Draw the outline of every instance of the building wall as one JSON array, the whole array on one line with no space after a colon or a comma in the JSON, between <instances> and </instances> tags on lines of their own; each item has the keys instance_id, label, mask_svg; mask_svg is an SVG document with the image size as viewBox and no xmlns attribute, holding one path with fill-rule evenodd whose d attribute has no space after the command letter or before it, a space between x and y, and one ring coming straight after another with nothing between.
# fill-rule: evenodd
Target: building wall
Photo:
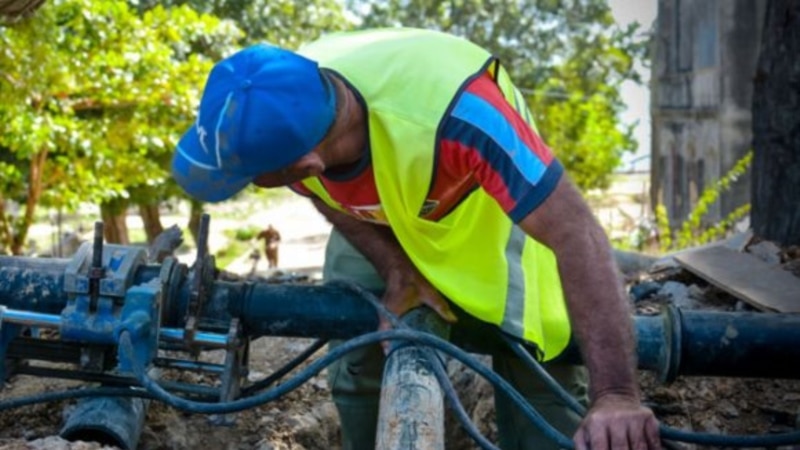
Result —
<instances>
[{"instance_id":1,"label":"building wall","mask_svg":"<svg viewBox=\"0 0 800 450\"><path fill-rule=\"evenodd\" d=\"M652 67L651 88L652 141L651 194L653 204L662 204L666 206L672 225L678 225L691 212L702 190L726 174L751 147L751 118L752 80L756 65L766 0L660 0L654 38L654 59ZM749 200L749 176L734 186L708 214L706 221L715 222Z\"/></svg>"}]
</instances>

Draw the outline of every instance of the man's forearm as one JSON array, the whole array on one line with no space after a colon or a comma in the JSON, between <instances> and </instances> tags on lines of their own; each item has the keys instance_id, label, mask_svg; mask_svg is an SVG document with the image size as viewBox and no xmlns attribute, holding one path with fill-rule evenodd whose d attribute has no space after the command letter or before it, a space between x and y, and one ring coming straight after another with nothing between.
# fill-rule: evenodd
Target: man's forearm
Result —
<instances>
[{"instance_id":1,"label":"man's forearm","mask_svg":"<svg viewBox=\"0 0 800 450\"><path fill-rule=\"evenodd\" d=\"M584 361L591 373L590 396L592 400L607 394L638 395L635 367L635 345L630 311L622 289L604 233L598 226L586 231L585 239L572 240L564 244L558 257L560 273L574 332L580 344Z\"/></svg>"},{"instance_id":2,"label":"man's forearm","mask_svg":"<svg viewBox=\"0 0 800 450\"><path fill-rule=\"evenodd\" d=\"M607 394L639 395L635 366L633 330L629 306L615 268L610 246L604 232L579 194L567 181L562 180L550 198L533 213L524 219L520 224L526 232L549 247L555 252L573 330L581 349L584 361L590 373L590 395L592 400Z\"/></svg>"}]
</instances>

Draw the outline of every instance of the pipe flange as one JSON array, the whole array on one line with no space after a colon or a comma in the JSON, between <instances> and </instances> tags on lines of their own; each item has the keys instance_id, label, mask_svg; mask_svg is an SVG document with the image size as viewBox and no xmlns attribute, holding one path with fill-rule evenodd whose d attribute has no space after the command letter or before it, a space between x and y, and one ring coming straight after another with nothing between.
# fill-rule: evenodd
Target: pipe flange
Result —
<instances>
[{"instance_id":1,"label":"pipe flange","mask_svg":"<svg viewBox=\"0 0 800 450\"><path fill-rule=\"evenodd\" d=\"M668 305L663 314L664 341L661 367L658 374L659 378L662 383L669 383L675 380L679 374L682 355L682 316L679 308L673 305Z\"/></svg>"}]
</instances>

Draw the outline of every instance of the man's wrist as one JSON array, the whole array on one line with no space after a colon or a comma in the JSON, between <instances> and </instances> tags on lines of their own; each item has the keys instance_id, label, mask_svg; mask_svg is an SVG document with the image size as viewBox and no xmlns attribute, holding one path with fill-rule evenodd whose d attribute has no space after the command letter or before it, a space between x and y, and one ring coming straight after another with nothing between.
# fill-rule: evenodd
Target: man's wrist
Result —
<instances>
[{"instance_id":1,"label":"man's wrist","mask_svg":"<svg viewBox=\"0 0 800 450\"><path fill-rule=\"evenodd\" d=\"M627 387L610 387L591 392L590 398L593 404L605 401L630 401L641 402L641 395L638 387L629 386Z\"/></svg>"}]
</instances>

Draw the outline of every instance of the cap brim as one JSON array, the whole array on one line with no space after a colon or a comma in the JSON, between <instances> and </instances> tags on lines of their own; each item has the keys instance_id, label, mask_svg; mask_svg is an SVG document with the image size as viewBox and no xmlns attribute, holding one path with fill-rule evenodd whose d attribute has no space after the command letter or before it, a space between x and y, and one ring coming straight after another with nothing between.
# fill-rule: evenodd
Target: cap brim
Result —
<instances>
[{"instance_id":1,"label":"cap brim","mask_svg":"<svg viewBox=\"0 0 800 450\"><path fill-rule=\"evenodd\" d=\"M203 162L203 160L208 158L200 143L196 129L193 125L181 139L174 153L172 163L172 176L181 187L191 196L199 200L207 202L219 202L230 198L239 192L252 182L254 176L246 176L225 172Z\"/></svg>"}]
</instances>

